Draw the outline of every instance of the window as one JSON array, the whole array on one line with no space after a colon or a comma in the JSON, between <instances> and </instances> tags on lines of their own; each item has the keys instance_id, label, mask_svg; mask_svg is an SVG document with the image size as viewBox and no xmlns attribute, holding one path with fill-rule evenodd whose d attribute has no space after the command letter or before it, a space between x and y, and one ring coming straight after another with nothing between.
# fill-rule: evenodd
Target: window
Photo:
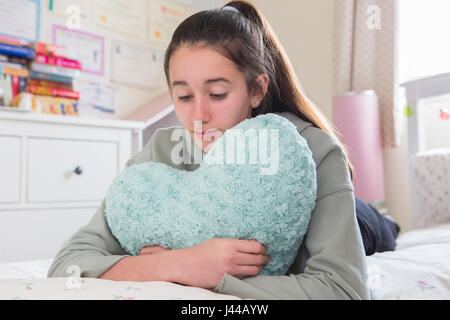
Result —
<instances>
[{"instance_id":1,"label":"window","mask_svg":"<svg viewBox=\"0 0 450 320\"><path fill-rule=\"evenodd\" d=\"M450 72L450 0L399 0L399 21L400 25L399 44L399 69L400 83L421 78Z\"/></svg>"}]
</instances>

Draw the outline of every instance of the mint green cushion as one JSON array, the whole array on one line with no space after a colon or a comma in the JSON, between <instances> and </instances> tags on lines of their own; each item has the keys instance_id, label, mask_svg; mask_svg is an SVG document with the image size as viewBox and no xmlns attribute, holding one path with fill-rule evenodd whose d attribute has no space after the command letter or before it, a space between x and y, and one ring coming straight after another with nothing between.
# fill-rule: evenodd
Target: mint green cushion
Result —
<instances>
[{"instance_id":1,"label":"mint green cushion","mask_svg":"<svg viewBox=\"0 0 450 320\"><path fill-rule=\"evenodd\" d=\"M155 245L176 249L194 246L212 238L256 239L267 248L270 261L260 274L275 275L285 274L294 260L306 232L315 201L317 185L315 164L305 139L300 136L295 126L287 119L272 113L245 120L225 132L208 151L198 169L191 172L175 169L163 163L149 162L128 166L116 177L107 192L105 200L105 214L109 228L125 250L133 255L138 255L142 247ZM252 132L256 133L260 143L266 131L266 157L272 161L263 162L261 145L252 143L252 139L242 139L243 143L231 142L232 135L240 130L250 138ZM226 163L228 146L234 146L234 161ZM250 162L250 156L257 154L259 161ZM244 163L238 161L237 155L245 155ZM220 162L221 153L224 160Z\"/></svg>"}]
</instances>

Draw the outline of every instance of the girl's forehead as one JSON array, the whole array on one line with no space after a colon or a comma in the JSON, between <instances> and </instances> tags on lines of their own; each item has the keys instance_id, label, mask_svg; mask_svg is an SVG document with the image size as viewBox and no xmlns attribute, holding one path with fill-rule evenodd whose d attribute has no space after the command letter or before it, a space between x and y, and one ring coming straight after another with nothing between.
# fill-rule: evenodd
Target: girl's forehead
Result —
<instances>
[{"instance_id":1,"label":"girl's forehead","mask_svg":"<svg viewBox=\"0 0 450 320\"><path fill-rule=\"evenodd\" d=\"M215 50L206 48L200 48L182 47L175 51L175 52L171 58L169 70L172 82L187 81L190 79L196 79L196 80L206 84L219 83L226 84L226 81L207 81L213 79L222 78L227 79L231 82L237 77L242 76L234 63L219 52Z\"/></svg>"},{"instance_id":2,"label":"girl's forehead","mask_svg":"<svg viewBox=\"0 0 450 320\"><path fill-rule=\"evenodd\" d=\"M172 65L183 64L185 67L187 62L192 62L197 64L195 65L201 65L214 64L220 67L233 67L234 63L217 50L212 49L207 47L189 47L183 46L176 50L173 54L170 61Z\"/></svg>"}]
</instances>

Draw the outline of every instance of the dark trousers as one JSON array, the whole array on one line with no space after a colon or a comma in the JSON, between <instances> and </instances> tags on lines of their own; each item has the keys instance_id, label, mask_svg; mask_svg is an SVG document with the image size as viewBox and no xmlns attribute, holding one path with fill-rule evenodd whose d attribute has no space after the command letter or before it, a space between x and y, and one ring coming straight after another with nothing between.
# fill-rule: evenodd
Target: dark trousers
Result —
<instances>
[{"instance_id":1,"label":"dark trousers","mask_svg":"<svg viewBox=\"0 0 450 320\"><path fill-rule=\"evenodd\" d=\"M378 211L374 207L355 196L356 213L358 224L360 229L365 251L367 256L371 255L377 252L394 251L396 247L396 239L400 230L398 224L380 215Z\"/></svg>"}]
</instances>

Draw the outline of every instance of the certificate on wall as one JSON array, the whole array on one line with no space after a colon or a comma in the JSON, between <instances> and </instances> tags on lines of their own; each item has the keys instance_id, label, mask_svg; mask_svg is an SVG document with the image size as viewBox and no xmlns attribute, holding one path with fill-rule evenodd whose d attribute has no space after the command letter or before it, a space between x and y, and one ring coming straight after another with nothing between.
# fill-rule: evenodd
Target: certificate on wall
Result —
<instances>
[{"instance_id":1,"label":"certificate on wall","mask_svg":"<svg viewBox=\"0 0 450 320\"><path fill-rule=\"evenodd\" d=\"M39 39L40 5L40 0L0 0L0 35L9 36L27 41L34 42Z\"/></svg>"},{"instance_id":2,"label":"certificate on wall","mask_svg":"<svg viewBox=\"0 0 450 320\"><path fill-rule=\"evenodd\" d=\"M161 86L161 81L162 77L164 52L160 49L147 47L122 41L114 40L112 42L111 65L111 81L117 83L146 88L152 88Z\"/></svg>"},{"instance_id":3,"label":"certificate on wall","mask_svg":"<svg viewBox=\"0 0 450 320\"><path fill-rule=\"evenodd\" d=\"M149 40L158 44L165 49L170 42L173 33L180 23L188 17L198 11L195 8L162 0L154 0L149 3Z\"/></svg>"},{"instance_id":4,"label":"certificate on wall","mask_svg":"<svg viewBox=\"0 0 450 320\"><path fill-rule=\"evenodd\" d=\"M103 116L108 115L114 115L115 111L116 87L112 86L85 80L78 80L77 90L81 93L81 97L78 102L79 110L81 116L88 115L99 115Z\"/></svg>"},{"instance_id":5,"label":"certificate on wall","mask_svg":"<svg viewBox=\"0 0 450 320\"><path fill-rule=\"evenodd\" d=\"M147 11L146 0L97 0L92 1L93 11L93 18L96 25L105 28L112 30L116 32L143 39L147 38L146 37L145 31L146 27L146 13Z\"/></svg>"},{"instance_id":6,"label":"certificate on wall","mask_svg":"<svg viewBox=\"0 0 450 320\"><path fill-rule=\"evenodd\" d=\"M71 58L80 61L82 65L82 71L88 73L100 76L103 76L104 72L104 38L98 35L91 34L86 32L68 28L58 25L52 25L52 43L58 45L65 46Z\"/></svg>"}]
</instances>

